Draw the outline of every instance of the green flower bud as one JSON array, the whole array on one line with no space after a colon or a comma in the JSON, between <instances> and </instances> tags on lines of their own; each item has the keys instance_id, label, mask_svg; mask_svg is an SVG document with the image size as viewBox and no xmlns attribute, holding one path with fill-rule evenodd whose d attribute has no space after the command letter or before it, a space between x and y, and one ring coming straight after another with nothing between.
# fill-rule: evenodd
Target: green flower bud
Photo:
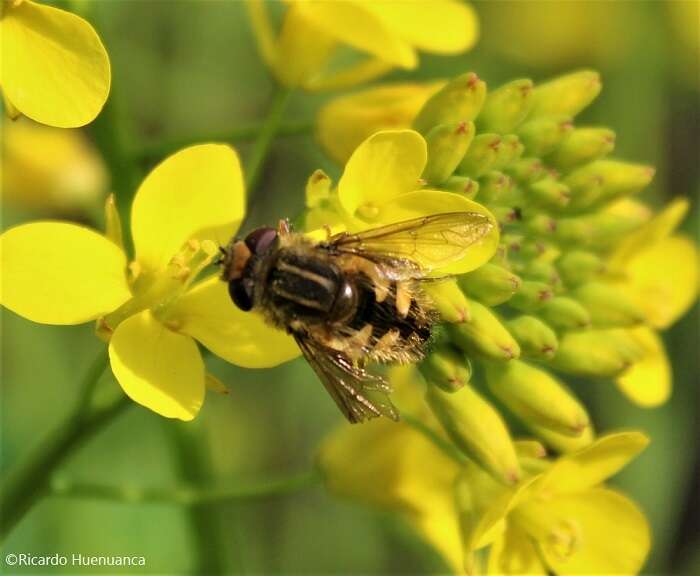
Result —
<instances>
[{"instance_id":1,"label":"green flower bud","mask_svg":"<svg viewBox=\"0 0 700 576\"><path fill-rule=\"evenodd\" d=\"M495 169L501 170L520 159L524 151L524 146L516 134L507 134L503 136L501 145L498 151L497 157L493 167Z\"/></svg>"},{"instance_id":2,"label":"green flower bud","mask_svg":"<svg viewBox=\"0 0 700 576\"><path fill-rule=\"evenodd\" d=\"M570 118L566 117L549 117L536 118L525 123L518 128L518 135L528 154L541 157L553 151L573 130L573 125Z\"/></svg>"},{"instance_id":3,"label":"green flower bud","mask_svg":"<svg viewBox=\"0 0 700 576\"><path fill-rule=\"evenodd\" d=\"M558 77L536 87L533 92L533 103L529 118L557 115L573 117L590 104L598 95L602 86L599 73L589 70L584 70Z\"/></svg>"},{"instance_id":4,"label":"green flower bud","mask_svg":"<svg viewBox=\"0 0 700 576\"><path fill-rule=\"evenodd\" d=\"M539 180L547 175L547 172L542 162L539 158L522 158L510 164L505 171L517 181L524 184L530 184Z\"/></svg>"},{"instance_id":5,"label":"green flower bud","mask_svg":"<svg viewBox=\"0 0 700 576\"><path fill-rule=\"evenodd\" d=\"M580 250L566 251L557 261L556 264L562 278L565 283L570 286L576 286L584 283L595 277L604 271L605 266L601 258L594 253Z\"/></svg>"},{"instance_id":6,"label":"green flower bud","mask_svg":"<svg viewBox=\"0 0 700 576\"><path fill-rule=\"evenodd\" d=\"M547 284L543 282L526 280L522 282L519 289L509 301L509 305L518 310L525 312L532 312L541 308L546 302L552 298L553 294L551 287Z\"/></svg>"},{"instance_id":7,"label":"green flower bud","mask_svg":"<svg viewBox=\"0 0 700 576\"><path fill-rule=\"evenodd\" d=\"M570 190L568 186L559 180L552 178L547 177L532 183L526 187L527 198L536 206L540 206L549 209L561 209L567 206L570 201Z\"/></svg>"},{"instance_id":8,"label":"green flower bud","mask_svg":"<svg viewBox=\"0 0 700 576\"><path fill-rule=\"evenodd\" d=\"M545 371L520 361L514 361L507 363L489 363L486 372L488 386L496 397L516 415L526 423L553 430L562 434L578 437L589 424L589 418L584 408L570 393L563 384Z\"/></svg>"},{"instance_id":9,"label":"green flower bud","mask_svg":"<svg viewBox=\"0 0 700 576\"><path fill-rule=\"evenodd\" d=\"M591 426L586 427L581 435L577 437L562 434L547 428L540 427L530 424L530 428L536 436L543 440L545 444L558 452L569 453L578 451L586 447L592 443L595 437L593 427Z\"/></svg>"},{"instance_id":10,"label":"green flower bud","mask_svg":"<svg viewBox=\"0 0 700 576\"><path fill-rule=\"evenodd\" d=\"M590 282L580 287L574 292L574 296L588 311L594 325L601 327L622 327L636 325L644 320L644 312L628 298L625 292L613 285L600 282Z\"/></svg>"},{"instance_id":11,"label":"green flower bud","mask_svg":"<svg viewBox=\"0 0 700 576\"><path fill-rule=\"evenodd\" d=\"M499 151L502 145L503 139L500 135L491 133L479 134L474 138L469 149L462 160L459 165L458 172L462 175L466 175L476 178L488 172L498 159Z\"/></svg>"},{"instance_id":12,"label":"green flower bud","mask_svg":"<svg viewBox=\"0 0 700 576\"><path fill-rule=\"evenodd\" d=\"M470 363L463 353L448 344L434 347L424 361L419 364L419 369L424 377L429 383L437 386L446 392L455 392L467 384L471 378L472 368Z\"/></svg>"},{"instance_id":13,"label":"green flower bud","mask_svg":"<svg viewBox=\"0 0 700 576\"><path fill-rule=\"evenodd\" d=\"M613 160L598 160L575 169L563 180L571 188L571 207L575 209L589 208L627 195L637 193L650 183L654 175L654 169L649 166Z\"/></svg>"},{"instance_id":14,"label":"green flower bud","mask_svg":"<svg viewBox=\"0 0 700 576\"><path fill-rule=\"evenodd\" d=\"M505 268L491 263L487 263L474 271L460 276L458 280L459 286L470 296L489 306L495 306L509 300L518 289L521 283L520 278Z\"/></svg>"},{"instance_id":15,"label":"green flower bud","mask_svg":"<svg viewBox=\"0 0 700 576\"><path fill-rule=\"evenodd\" d=\"M532 94L533 82L528 79L519 79L506 84L489 93L477 120L479 132L490 132L506 133L510 132L520 124L528 114L532 100Z\"/></svg>"},{"instance_id":16,"label":"green flower bud","mask_svg":"<svg viewBox=\"0 0 700 576\"><path fill-rule=\"evenodd\" d=\"M440 124L466 122L473 121L480 112L486 96L486 84L473 73L467 73L457 77L448 83L428 100L419 113L414 122L414 128L425 135L434 127Z\"/></svg>"},{"instance_id":17,"label":"green flower bud","mask_svg":"<svg viewBox=\"0 0 700 576\"><path fill-rule=\"evenodd\" d=\"M562 282L556 267L550 262L542 259L538 259L530 262L525 266L522 273L527 279L546 283L555 291L557 291L561 288Z\"/></svg>"},{"instance_id":18,"label":"green flower bud","mask_svg":"<svg viewBox=\"0 0 700 576\"><path fill-rule=\"evenodd\" d=\"M607 128L584 127L575 129L567 135L552 154L547 159L549 164L561 170L569 170L575 167L598 159L608 154L614 149L615 141L615 133Z\"/></svg>"},{"instance_id":19,"label":"green flower bud","mask_svg":"<svg viewBox=\"0 0 700 576\"><path fill-rule=\"evenodd\" d=\"M497 171L492 171L479 178L479 200L482 202L492 202L507 194L513 186L513 181L509 176Z\"/></svg>"},{"instance_id":20,"label":"green flower bud","mask_svg":"<svg viewBox=\"0 0 700 576\"><path fill-rule=\"evenodd\" d=\"M587 309L578 302L568 297L559 296L553 298L547 302L539 309L538 314L543 320L556 329L560 329L564 330L585 328L591 325L591 317Z\"/></svg>"},{"instance_id":21,"label":"green flower bud","mask_svg":"<svg viewBox=\"0 0 700 576\"><path fill-rule=\"evenodd\" d=\"M547 450L541 443L535 440L516 440L514 444L518 458L525 458L542 459L547 456Z\"/></svg>"},{"instance_id":22,"label":"green flower bud","mask_svg":"<svg viewBox=\"0 0 700 576\"><path fill-rule=\"evenodd\" d=\"M536 213L526 219L524 223L526 230L532 234L539 236L551 236L556 231L557 223L552 217L544 213Z\"/></svg>"},{"instance_id":23,"label":"green flower bud","mask_svg":"<svg viewBox=\"0 0 700 576\"><path fill-rule=\"evenodd\" d=\"M470 199L474 198L479 193L479 182L466 176L453 176L440 185L440 189L447 191L459 193Z\"/></svg>"},{"instance_id":24,"label":"green flower bud","mask_svg":"<svg viewBox=\"0 0 700 576\"><path fill-rule=\"evenodd\" d=\"M434 385L427 388L426 399L433 412L457 447L497 479L507 484L515 484L520 479L521 473L516 453L509 432L500 414L468 384L455 393L446 393Z\"/></svg>"},{"instance_id":25,"label":"green flower bud","mask_svg":"<svg viewBox=\"0 0 700 576\"><path fill-rule=\"evenodd\" d=\"M470 301L471 317L469 321L458 324L452 324L448 326L448 333L455 344L467 352L475 352L497 360L509 360L520 356L520 349L518 344L494 313L490 309L476 301Z\"/></svg>"},{"instance_id":26,"label":"green flower bud","mask_svg":"<svg viewBox=\"0 0 700 576\"><path fill-rule=\"evenodd\" d=\"M565 245L572 245L579 248L604 249L617 243L639 226L643 221L639 214L628 213L624 215L611 213L600 212L576 217L558 219L554 233L554 239Z\"/></svg>"},{"instance_id":27,"label":"green flower bud","mask_svg":"<svg viewBox=\"0 0 700 576\"><path fill-rule=\"evenodd\" d=\"M443 321L449 323L457 323L468 322L471 317L471 309L472 305L461 290L455 280L447 280L428 284L426 289Z\"/></svg>"},{"instance_id":28,"label":"green flower bud","mask_svg":"<svg viewBox=\"0 0 700 576\"><path fill-rule=\"evenodd\" d=\"M518 342L523 355L539 358L552 358L558 349L558 341L557 336L553 329L540 319L534 316L528 315L521 315L507 322L506 326L509 331Z\"/></svg>"},{"instance_id":29,"label":"green flower bud","mask_svg":"<svg viewBox=\"0 0 700 576\"><path fill-rule=\"evenodd\" d=\"M569 332L560 339L560 345L556 356L552 359L551 364L555 369L568 373L577 375L599 377L614 377L618 375L643 356L644 352L639 343L627 331L620 329L597 329L578 332Z\"/></svg>"},{"instance_id":30,"label":"green flower bud","mask_svg":"<svg viewBox=\"0 0 700 576\"><path fill-rule=\"evenodd\" d=\"M430 184L440 184L450 177L464 157L473 139L475 130L473 122L459 122L448 124L442 124L433 128L426 137L428 148L428 161L423 173L423 178Z\"/></svg>"}]
</instances>

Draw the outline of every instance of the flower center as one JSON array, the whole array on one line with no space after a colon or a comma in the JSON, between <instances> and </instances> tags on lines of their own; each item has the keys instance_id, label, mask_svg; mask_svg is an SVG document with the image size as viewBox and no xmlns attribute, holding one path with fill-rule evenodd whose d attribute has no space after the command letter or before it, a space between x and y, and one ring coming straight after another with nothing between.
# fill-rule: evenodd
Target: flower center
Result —
<instances>
[{"instance_id":1,"label":"flower center","mask_svg":"<svg viewBox=\"0 0 700 576\"><path fill-rule=\"evenodd\" d=\"M580 524L576 519L569 517L562 517L550 511L550 507L545 503L526 503L517 507L513 513L513 520L521 526L537 543L541 548L545 555L563 562L568 560L582 547L583 535Z\"/></svg>"},{"instance_id":2,"label":"flower center","mask_svg":"<svg viewBox=\"0 0 700 576\"><path fill-rule=\"evenodd\" d=\"M375 204L371 203L366 203L361 205L357 208L357 212L360 217L366 220L372 220L376 219L379 214L379 208Z\"/></svg>"}]
</instances>

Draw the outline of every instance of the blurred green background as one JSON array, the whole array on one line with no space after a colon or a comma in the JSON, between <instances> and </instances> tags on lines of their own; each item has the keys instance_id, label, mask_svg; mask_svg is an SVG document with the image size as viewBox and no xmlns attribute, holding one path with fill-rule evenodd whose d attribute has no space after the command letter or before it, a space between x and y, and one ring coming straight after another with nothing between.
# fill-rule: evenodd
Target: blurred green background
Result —
<instances>
[{"instance_id":1,"label":"blurred green background","mask_svg":"<svg viewBox=\"0 0 700 576\"><path fill-rule=\"evenodd\" d=\"M476 50L457 57L421 57L421 67L415 72L395 72L384 80L445 78L472 69L492 87L519 76L538 81L581 66L601 71L605 88L596 102L579 118L578 123L610 125L617 133L617 156L658 166L657 177L645 195L655 205L681 195L692 197L694 210L684 227L697 238L700 183L700 16L698 2L475 2L483 30ZM147 573L223 572L260 573L415 573L445 571L438 557L392 517L329 498L319 486L286 497L228 503L190 511L167 504L143 504L50 498L37 505L10 536L3 550L37 554L144 555ZM246 484L310 469L318 441L340 421L340 414L301 359L270 371L246 371L209 357L209 370L229 386L229 396L210 393L195 423L178 425L135 405L72 458L61 474L68 479L129 486L170 486L192 479L219 486ZM112 100L106 113L118 115L123 136L134 149L159 141L201 140L262 119L273 85L259 57L242 2L198 1L82 1L112 58ZM653 526L654 547L646 572L700 574L699 314L697 307L664 335L675 373L673 399L660 409L645 410L632 406L608 382L581 382L576 385L600 430L622 427L644 428L652 437L652 446L615 481L641 504ZM2 309L2 468L5 472L50 433L73 404L79 382L99 347L91 326L55 327L34 325ZM275 143L246 228L300 213L306 177L317 167L337 177L340 169L321 153L310 133L280 139ZM287 121L312 121L316 109L331 96L297 93L286 114ZM38 217L37 210L10 203L3 205L2 228ZM91 223L100 210L100 202L80 217ZM127 177L119 172L111 177L118 190ZM47 572L56 569L23 568L16 573ZM250 144L236 143L244 161ZM110 375L104 377L104 388L118 386Z\"/></svg>"}]
</instances>

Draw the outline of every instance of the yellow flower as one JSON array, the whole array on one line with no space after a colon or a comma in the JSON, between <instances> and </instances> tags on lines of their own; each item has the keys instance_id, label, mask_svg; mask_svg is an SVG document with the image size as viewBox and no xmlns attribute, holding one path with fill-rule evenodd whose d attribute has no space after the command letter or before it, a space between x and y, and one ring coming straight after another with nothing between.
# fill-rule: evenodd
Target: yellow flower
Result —
<instances>
[{"instance_id":1,"label":"yellow flower","mask_svg":"<svg viewBox=\"0 0 700 576\"><path fill-rule=\"evenodd\" d=\"M1 6L0 27L2 63L0 82L8 111L12 117L21 113L38 122L62 128L79 127L92 121L100 112L109 94L111 75L109 58L98 35L89 23L72 13L26 0L4 0Z\"/></svg>"},{"instance_id":2,"label":"yellow flower","mask_svg":"<svg viewBox=\"0 0 700 576\"><path fill-rule=\"evenodd\" d=\"M346 162L356 148L366 139L374 133L383 130L398 129L410 127L418 112L429 98L443 86L443 82L387 84L365 90L333 99L320 110L317 122L317 136L324 149L330 154L332 158L340 163Z\"/></svg>"},{"instance_id":3,"label":"yellow flower","mask_svg":"<svg viewBox=\"0 0 700 576\"><path fill-rule=\"evenodd\" d=\"M149 174L140 187L132 204L131 225L136 257L127 267L127 256L119 244L120 232L112 227L110 238L87 228L63 222L48 221L25 224L7 230L0 237L0 261L3 281L0 300L5 307L32 321L50 324L77 324L98 319L98 334L109 340L109 355L112 370L128 397L164 416L189 420L196 415L204 399L206 371L195 339L227 361L246 367L271 367L300 354L292 338L267 326L259 315L240 312L231 302L225 285L216 274L197 281L198 274L214 259L218 245L224 244L237 231L245 212L244 186L237 153L227 145L207 144L187 148L166 159ZM117 215L108 206L108 222L114 223Z\"/></svg>"},{"instance_id":4,"label":"yellow flower","mask_svg":"<svg viewBox=\"0 0 700 576\"><path fill-rule=\"evenodd\" d=\"M476 41L478 30L476 15L470 6L451 0L440 0L412 2L397 2L377 0L345 0L330 2L319 0L289 0L279 37L275 37L264 0L248 0L248 7L262 57L281 83L288 86L309 89L335 89L369 81L395 67L414 69L418 63L417 51L441 54L456 54L468 50ZM364 59L340 71L327 72L329 61L339 45L345 45L368 55Z\"/></svg>"},{"instance_id":5,"label":"yellow flower","mask_svg":"<svg viewBox=\"0 0 700 576\"><path fill-rule=\"evenodd\" d=\"M37 124L27 120L21 120L12 123L6 122L3 128L2 151L3 155L2 176L2 196L4 201L46 210L71 211L96 207L103 200L108 184L108 175L103 161L80 131L67 129L58 129Z\"/></svg>"},{"instance_id":6,"label":"yellow flower","mask_svg":"<svg viewBox=\"0 0 700 576\"><path fill-rule=\"evenodd\" d=\"M673 202L634 233L628 236L616 249L609 259L610 274L616 279L627 298L644 312L646 324L629 331L641 349L641 359L636 362L616 380L619 387L630 399L642 406L653 407L666 401L671 391L672 376L670 365L661 339L655 331L667 329L690 308L697 298L700 282L700 266L698 250L693 241L683 234L673 234L687 212L688 200L681 199Z\"/></svg>"},{"instance_id":7,"label":"yellow flower","mask_svg":"<svg viewBox=\"0 0 700 576\"><path fill-rule=\"evenodd\" d=\"M466 211L483 213L495 222L491 213L479 204L455 193L421 188L424 182L420 179L428 162L427 143L419 133L412 130L378 132L367 139L353 152L335 190L327 189L326 196L307 196L307 203L311 209L307 215L306 225L309 230L325 224L337 224L353 231L437 213ZM465 257L453 264L440 269L440 274L459 274L475 269L491 258L498 244L498 227L494 225L492 231L469 250Z\"/></svg>"}]
</instances>

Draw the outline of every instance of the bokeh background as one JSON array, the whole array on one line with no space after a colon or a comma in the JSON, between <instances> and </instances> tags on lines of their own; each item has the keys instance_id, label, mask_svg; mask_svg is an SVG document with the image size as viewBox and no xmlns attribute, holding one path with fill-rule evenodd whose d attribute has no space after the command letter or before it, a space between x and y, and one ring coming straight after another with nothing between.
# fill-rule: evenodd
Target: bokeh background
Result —
<instances>
[{"instance_id":1,"label":"bokeh background","mask_svg":"<svg viewBox=\"0 0 700 576\"><path fill-rule=\"evenodd\" d=\"M601 71L605 89L579 121L610 126L617 132L617 156L657 166L657 176L644 198L658 205L676 196L690 196L694 207L683 227L697 238L700 185L700 3L692 0L663 2L473 2L481 20L481 38L474 51L457 57L421 57L421 67L413 72L394 72L387 80L446 78L471 69L493 86L520 76L539 81L576 68L591 67ZM32 175L31 160L19 174L3 169L2 228L40 217L62 217L99 226L105 190L129 191L149 168L181 143L224 138L227 133L262 119L273 84L259 57L243 3L200 0L164 1L93 0L79 2L101 35L112 60L112 97L100 120L84 133L90 142L105 143L105 131L119 126L119 137L140 161L134 174L118 170L119 159L108 157L106 165L63 177L63 192L79 191L80 201L67 203L28 198L22 187ZM446 570L437 555L391 516L330 498L319 486L296 494L272 499L229 502L190 510L167 504L135 504L97 500L48 498L35 507L11 535L3 550L37 554L144 555L147 573L420 573ZM194 481L220 486L246 484L310 469L319 440L340 421L339 413L302 359L272 370L246 371L209 357L209 369L231 389L227 396L210 393L197 421L183 426L134 405L71 459L61 473L68 480L155 487ZM663 407L648 411L633 406L608 382L574 382L600 430L632 426L649 432L653 444L614 481L638 501L653 525L654 545L647 573L700 574L700 340L698 306L664 335L675 373L673 398ZM51 433L74 402L78 383L99 347L91 326L57 327L34 325L2 309L2 473ZM265 171L261 191L251 209L246 229L301 212L306 178L317 167L337 178L340 169L318 149L311 129L276 141ZM298 93L286 114L286 122L312 127L316 109L331 96ZM22 148L36 161L54 156L50 145L29 140ZM3 152L9 157L8 121L3 119ZM250 142L235 142L245 161ZM102 386L118 386L108 374ZM128 205L128 194L120 195L119 205Z\"/></svg>"}]
</instances>

